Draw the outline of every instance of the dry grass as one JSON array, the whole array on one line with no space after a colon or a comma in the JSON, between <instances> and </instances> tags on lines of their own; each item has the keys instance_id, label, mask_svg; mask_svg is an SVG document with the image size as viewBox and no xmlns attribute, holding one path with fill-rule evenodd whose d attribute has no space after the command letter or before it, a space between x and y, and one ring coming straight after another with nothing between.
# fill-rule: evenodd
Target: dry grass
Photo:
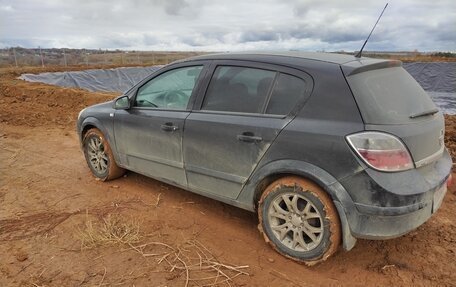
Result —
<instances>
[{"instance_id":1,"label":"dry grass","mask_svg":"<svg viewBox=\"0 0 456 287\"><path fill-rule=\"evenodd\" d=\"M405 62L456 62L456 57L443 57L428 55L416 55L418 56L408 57L393 57Z\"/></svg>"},{"instance_id":2,"label":"dry grass","mask_svg":"<svg viewBox=\"0 0 456 287\"><path fill-rule=\"evenodd\" d=\"M158 264L166 264L168 272L173 273L173 277L178 278L184 276L185 281L184 286L232 286L233 279L241 275L250 276L245 270L250 267L246 265L234 265L220 262L212 253L210 250L197 240L193 239L184 242L184 243L174 247L164 242L151 242L135 246L129 243L131 248L146 258L150 257L154 258Z\"/></svg>"},{"instance_id":3,"label":"dry grass","mask_svg":"<svg viewBox=\"0 0 456 287\"><path fill-rule=\"evenodd\" d=\"M101 223L99 222L94 222L88 218L88 214L86 214L86 220L83 229L78 229L78 235L81 241L81 248L84 249L91 248L103 245L122 244L133 244L139 242L141 239L139 222L133 219L126 219L120 215L109 215L103 218Z\"/></svg>"}]
</instances>

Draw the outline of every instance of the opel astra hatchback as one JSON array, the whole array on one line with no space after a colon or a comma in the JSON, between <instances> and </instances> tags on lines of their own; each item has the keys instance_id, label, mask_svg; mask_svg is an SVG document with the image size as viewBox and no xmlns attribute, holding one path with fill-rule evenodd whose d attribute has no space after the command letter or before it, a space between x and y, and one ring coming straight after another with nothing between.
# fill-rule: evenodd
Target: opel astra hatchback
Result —
<instances>
[{"instance_id":1,"label":"opel astra hatchback","mask_svg":"<svg viewBox=\"0 0 456 287\"><path fill-rule=\"evenodd\" d=\"M94 176L104 181L114 179L130 170L220 201L258 213L260 231L275 250L288 257L311 265L326 259L341 246L347 251L354 247L357 238L384 239L400 236L420 226L439 208L451 179L451 159L444 145L444 117L421 87L401 66L400 61L357 58L348 54L284 53L217 54L196 57L173 63L158 70L113 101L89 107L80 112L77 127L86 161Z\"/></svg>"}]
</instances>

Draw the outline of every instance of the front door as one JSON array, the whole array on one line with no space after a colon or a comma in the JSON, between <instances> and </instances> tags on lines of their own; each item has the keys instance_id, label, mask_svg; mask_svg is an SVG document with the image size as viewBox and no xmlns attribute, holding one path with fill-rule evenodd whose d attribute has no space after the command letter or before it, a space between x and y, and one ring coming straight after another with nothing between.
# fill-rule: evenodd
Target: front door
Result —
<instances>
[{"instance_id":1,"label":"front door","mask_svg":"<svg viewBox=\"0 0 456 287\"><path fill-rule=\"evenodd\" d=\"M174 68L170 68L157 76L146 82L138 88L136 93L132 99L132 107L127 110L117 110L114 115L114 125L116 146L119 155L126 164L127 168L154 178L182 186L187 184L183 161L182 148L182 138L185 120L189 114L188 108L190 100L194 93L196 84L204 65L195 65Z\"/></svg>"}]
</instances>

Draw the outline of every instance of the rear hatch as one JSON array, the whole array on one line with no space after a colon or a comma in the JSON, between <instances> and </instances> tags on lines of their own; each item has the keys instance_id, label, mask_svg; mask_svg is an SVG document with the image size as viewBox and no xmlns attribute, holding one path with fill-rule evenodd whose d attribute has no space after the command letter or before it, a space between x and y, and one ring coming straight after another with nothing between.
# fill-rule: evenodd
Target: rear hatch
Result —
<instances>
[{"instance_id":1,"label":"rear hatch","mask_svg":"<svg viewBox=\"0 0 456 287\"><path fill-rule=\"evenodd\" d=\"M387 132L397 136L406 144L417 167L428 164L436 160L443 154L444 146L444 117L427 94L408 72L401 67L401 61L376 61L372 64L362 65L360 61L356 61L357 68L342 67L359 108L364 121L366 130L373 130Z\"/></svg>"}]
</instances>

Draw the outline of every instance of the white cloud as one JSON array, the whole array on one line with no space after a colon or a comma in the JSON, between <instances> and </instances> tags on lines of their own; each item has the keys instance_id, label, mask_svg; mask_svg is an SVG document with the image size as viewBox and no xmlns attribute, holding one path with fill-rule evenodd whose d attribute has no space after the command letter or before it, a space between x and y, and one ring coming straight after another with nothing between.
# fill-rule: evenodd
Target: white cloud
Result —
<instances>
[{"instance_id":1,"label":"white cloud","mask_svg":"<svg viewBox=\"0 0 456 287\"><path fill-rule=\"evenodd\" d=\"M92 48L142 50L193 50L220 51L256 49L347 50L358 50L384 6L380 2L371 0L362 1L354 0L339 1L295 0L290 1L272 0L254 1L230 0L97 0L93 1L79 0L20 0L12 1L0 0L0 42L2 46ZM366 48L368 50L456 50L456 2L448 0L392 0Z\"/></svg>"},{"instance_id":2,"label":"white cloud","mask_svg":"<svg viewBox=\"0 0 456 287\"><path fill-rule=\"evenodd\" d=\"M14 9L11 7L13 6L7 5L2 6L4 5L0 6L0 11L5 12L13 12Z\"/></svg>"}]
</instances>

